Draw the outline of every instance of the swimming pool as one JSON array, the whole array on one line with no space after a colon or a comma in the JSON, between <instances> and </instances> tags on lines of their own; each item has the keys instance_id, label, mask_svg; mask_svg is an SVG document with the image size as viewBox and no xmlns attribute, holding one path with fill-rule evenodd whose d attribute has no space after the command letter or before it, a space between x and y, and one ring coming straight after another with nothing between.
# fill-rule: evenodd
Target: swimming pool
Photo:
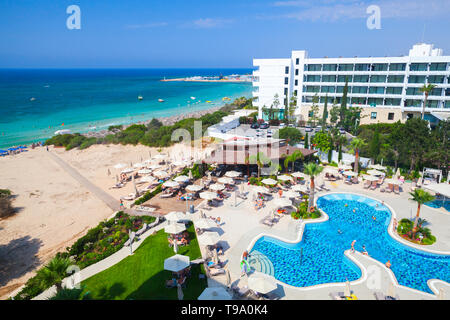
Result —
<instances>
[{"instance_id":1,"label":"swimming pool","mask_svg":"<svg viewBox=\"0 0 450 320\"><path fill-rule=\"evenodd\" d=\"M436 208L438 209L442 207L445 208L446 211L450 212L450 199L448 198L443 198L439 199L436 199L430 202L424 204L430 207Z\"/></svg>"},{"instance_id":2,"label":"swimming pool","mask_svg":"<svg viewBox=\"0 0 450 320\"><path fill-rule=\"evenodd\" d=\"M273 274L276 279L287 284L298 287L304 287L327 283L351 281L356 280L361 277L361 269L344 255L344 251L350 249L351 241L356 240L355 249L361 251L364 244L370 256L384 264L388 259L393 264L391 268L400 284L412 288L430 293L432 292L426 283L428 279L438 279L450 282L450 256L430 253L407 246L395 240L388 234L387 230L392 212L378 201L362 196L351 194L328 194L317 199L317 206L329 215L329 220L324 222L306 224L301 242L295 243L287 243L268 236L264 236L258 239L251 250L267 257L273 263Z\"/></svg>"}]
</instances>

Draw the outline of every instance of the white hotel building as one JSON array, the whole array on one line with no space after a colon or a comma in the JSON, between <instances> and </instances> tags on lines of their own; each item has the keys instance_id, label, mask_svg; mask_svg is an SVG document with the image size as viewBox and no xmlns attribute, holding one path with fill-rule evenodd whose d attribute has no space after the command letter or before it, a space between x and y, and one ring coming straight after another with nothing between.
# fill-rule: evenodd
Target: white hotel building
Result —
<instances>
[{"instance_id":1,"label":"white hotel building","mask_svg":"<svg viewBox=\"0 0 450 320\"><path fill-rule=\"evenodd\" d=\"M420 116L425 95L418 90L426 83L436 84L436 88L430 93L424 117L432 122L448 118L450 114L450 56L444 56L442 49L435 49L431 44L416 44L409 52L408 56L393 57L315 58L308 58L307 51L293 51L290 59L253 59L253 65L259 68L253 72L253 95L256 99L254 103L259 109L259 117L263 118L262 108L271 106L275 94L278 94L281 110L288 104L291 96L295 93L298 100L296 114L298 120L309 120L309 112L314 95L319 96L319 118L322 114L325 96L328 95L328 110L330 110L334 99L340 104L346 79L348 79L348 106L358 106L363 108L361 124L383 122L406 121L409 117Z\"/></svg>"}]
</instances>

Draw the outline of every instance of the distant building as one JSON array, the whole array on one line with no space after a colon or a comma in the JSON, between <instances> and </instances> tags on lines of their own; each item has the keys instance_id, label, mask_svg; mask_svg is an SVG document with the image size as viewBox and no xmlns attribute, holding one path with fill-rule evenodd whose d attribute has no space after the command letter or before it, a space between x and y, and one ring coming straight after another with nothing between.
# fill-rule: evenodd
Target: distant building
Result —
<instances>
[{"instance_id":1,"label":"distant building","mask_svg":"<svg viewBox=\"0 0 450 320\"><path fill-rule=\"evenodd\" d=\"M418 90L425 84L430 83L435 84L436 88L430 93L425 111L425 118L433 123L443 119L447 119L450 115L450 56L444 56L442 49L435 48L430 44L415 44L407 56L394 57L340 58L308 58L307 51L292 51L291 57L286 59L253 59L253 65L259 68L253 72L253 94L255 98L254 105L258 106L260 119L265 117L262 111L263 107L270 107L276 93L279 97L280 106L279 117L284 117L284 110L294 92L298 98L296 114L298 120L308 120L310 116L310 110L315 94L319 100L319 118L322 114L325 97L328 94L328 110L332 105L334 99L340 105L346 80L348 80L348 106L357 106L363 108L361 124L383 122L391 123L399 120L403 122L410 117L421 115L422 108L424 101L424 94Z\"/></svg>"}]
</instances>

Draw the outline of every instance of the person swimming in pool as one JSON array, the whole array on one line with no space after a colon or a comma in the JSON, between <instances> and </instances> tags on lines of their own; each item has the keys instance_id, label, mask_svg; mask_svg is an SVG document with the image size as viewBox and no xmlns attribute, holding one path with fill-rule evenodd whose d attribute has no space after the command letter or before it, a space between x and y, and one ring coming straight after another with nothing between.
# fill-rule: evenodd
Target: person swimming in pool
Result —
<instances>
[{"instance_id":1,"label":"person swimming in pool","mask_svg":"<svg viewBox=\"0 0 450 320\"><path fill-rule=\"evenodd\" d=\"M344 233L339 229L336 231L340 234Z\"/></svg>"},{"instance_id":2,"label":"person swimming in pool","mask_svg":"<svg viewBox=\"0 0 450 320\"><path fill-rule=\"evenodd\" d=\"M372 216L372 218L375 222L376 221L376 217L374 216Z\"/></svg>"},{"instance_id":3,"label":"person swimming in pool","mask_svg":"<svg viewBox=\"0 0 450 320\"><path fill-rule=\"evenodd\" d=\"M351 244L351 252L354 253L355 251L354 244L355 246L356 240L353 240Z\"/></svg>"}]
</instances>

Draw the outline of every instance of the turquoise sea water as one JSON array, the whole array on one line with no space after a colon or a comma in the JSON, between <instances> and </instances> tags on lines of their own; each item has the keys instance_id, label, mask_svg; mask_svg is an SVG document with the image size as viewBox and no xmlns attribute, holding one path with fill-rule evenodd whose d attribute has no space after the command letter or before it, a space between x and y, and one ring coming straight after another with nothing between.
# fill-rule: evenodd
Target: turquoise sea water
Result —
<instances>
[{"instance_id":1,"label":"turquoise sea water","mask_svg":"<svg viewBox=\"0 0 450 320\"><path fill-rule=\"evenodd\" d=\"M175 78L191 76L209 76L251 73L251 69L70 69L65 70L49 69L2 69L0 73L0 148L45 140L53 135L56 130L69 129L73 132L99 131L115 124L126 124L150 119L154 117L165 117L223 105L222 98L227 96L232 99L242 96L251 97L251 83L208 83L186 82L160 82L164 78ZM143 97L142 101L137 100L139 95ZM158 99L165 99L163 103L158 102Z\"/></svg>"}]
</instances>

